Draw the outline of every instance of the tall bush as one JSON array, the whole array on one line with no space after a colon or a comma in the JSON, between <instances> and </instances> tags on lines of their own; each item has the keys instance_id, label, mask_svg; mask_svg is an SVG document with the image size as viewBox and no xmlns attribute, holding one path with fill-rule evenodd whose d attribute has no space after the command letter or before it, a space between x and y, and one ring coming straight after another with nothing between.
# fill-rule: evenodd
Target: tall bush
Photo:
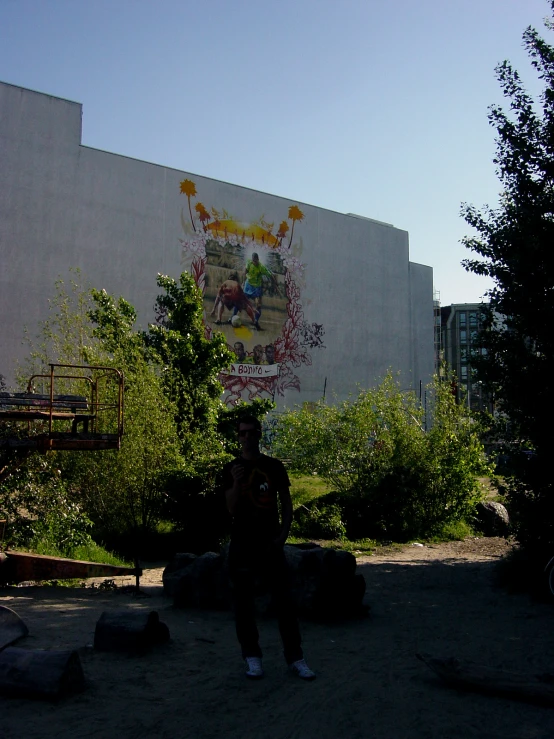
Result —
<instances>
[{"instance_id":1,"label":"tall bush","mask_svg":"<svg viewBox=\"0 0 554 739\"><path fill-rule=\"evenodd\" d=\"M347 535L351 538L382 538L400 540L431 535L449 523L469 517L481 494L477 476L488 471L478 424L471 419L466 408L456 404L447 384L436 379L428 390L431 429L426 432L424 414L415 393L403 391L392 375L388 374L378 388L361 391L357 397L333 406L320 402L315 407L298 409L280 417L275 444L277 454L288 459L291 470L319 475L336 491L313 505L337 505L341 508Z\"/></svg>"}]
</instances>

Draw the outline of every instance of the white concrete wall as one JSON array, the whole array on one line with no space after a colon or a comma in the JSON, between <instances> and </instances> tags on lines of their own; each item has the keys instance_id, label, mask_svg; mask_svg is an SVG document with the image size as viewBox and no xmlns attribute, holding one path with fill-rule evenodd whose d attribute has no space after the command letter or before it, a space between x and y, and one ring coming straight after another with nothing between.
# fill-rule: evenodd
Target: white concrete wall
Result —
<instances>
[{"instance_id":1,"label":"white concrete wall","mask_svg":"<svg viewBox=\"0 0 554 739\"><path fill-rule=\"evenodd\" d=\"M127 299L137 308L142 325L153 318L152 307L157 291L155 281L158 271L177 277L182 269L181 208L188 219L187 199L179 191L179 183L187 177L195 182L199 199L208 206L223 208L245 223L261 217L279 224L295 201L81 146L81 105L0 83L0 372L11 379L15 362L27 351L21 342L24 326L35 332L39 320L45 318L56 277L67 277L69 267L80 267L91 284ZM301 296L306 322L323 324L325 349L311 350L311 364L295 368L302 391L288 390L279 405L320 398L327 378L327 396L344 397L358 385L370 386L390 368L401 371L413 388L429 380L433 370L432 270L409 262L408 233L384 224L299 203L305 218L295 226L294 241L305 270Z\"/></svg>"}]
</instances>

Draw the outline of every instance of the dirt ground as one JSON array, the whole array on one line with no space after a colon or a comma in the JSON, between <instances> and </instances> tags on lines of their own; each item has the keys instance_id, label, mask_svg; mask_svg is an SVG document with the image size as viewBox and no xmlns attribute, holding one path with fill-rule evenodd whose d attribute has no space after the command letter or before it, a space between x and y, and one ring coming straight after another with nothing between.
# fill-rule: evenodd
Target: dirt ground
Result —
<instances>
[{"instance_id":1,"label":"dirt ground","mask_svg":"<svg viewBox=\"0 0 554 739\"><path fill-rule=\"evenodd\" d=\"M414 655L418 652L469 659L488 666L526 673L553 672L554 605L536 602L522 594L510 594L494 585L495 564L510 546L501 539L474 539L428 547L410 546L357 560L366 581L370 616L362 620L328 624L301 622L306 656L319 678L307 684L287 673L280 652L276 623L260 621L266 678L252 683L244 677L231 613L175 609L160 588L163 563L150 566L141 582L147 596L139 597L123 590L107 591L90 588L5 588L0 591L0 603L13 609L26 621L31 633L19 646L30 648L70 648L79 650L87 682L86 691L57 703L0 698L0 738L5 739L78 739L82 737L155 738L328 739L339 737L366 739L550 739L554 736L554 709L497 697L461 692L448 688ZM156 610L170 629L171 641L141 657L94 652L91 647L95 623L104 609L125 608Z\"/></svg>"}]
</instances>

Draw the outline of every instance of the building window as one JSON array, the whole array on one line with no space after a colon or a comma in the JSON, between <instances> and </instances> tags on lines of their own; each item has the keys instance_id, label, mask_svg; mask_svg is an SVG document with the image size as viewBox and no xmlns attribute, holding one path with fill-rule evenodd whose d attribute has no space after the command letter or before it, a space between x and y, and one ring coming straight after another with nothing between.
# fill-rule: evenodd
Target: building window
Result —
<instances>
[{"instance_id":1,"label":"building window","mask_svg":"<svg viewBox=\"0 0 554 739\"><path fill-rule=\"evenodd\" d=\"M460 374L461 378L463 381L467 381L468 373L468 367L466 366L461 366L460 369Z\"/></svg>"},{"instance_id":2,"label":"building window","mask_svg":"<svg viewBox=\"0 0 554 739\"><path fill-rule=\"evenodd\" d=\"M459 312L459 325L462 326L466 327L466 314L465 312L461 312L460 314Z\"/></svg>"},{"instance_id":3,"label":"building window","mask_svg":"<svg viewBox=\"0 0 554 739\"><path fill-rule=\"evenodd\" d=\"M465 329L461 329L459 333L459 337L460 343L461 343L465 344L467 340L467 332Z\"/></svg>"},{"instance_id":4,"label":"building window","mask_svg":"<svg viewBox=\"0 0 554 739\"><path fill-rule=\"evenodd\" d=\"M477 313L473 312L472 311L469 315L469 323L470 327L474 328L477 327Z\"/></svg>"},{"instance_id":5,"label":"building window","mask_svg":"<svg viewBox=\"0 0 554 739\"><path fill-rule=\"evenodd\" d=\"M463 365L464 364L467 362L467 347L466 349L465 347L460 349L460 361Z\"/></svg>"},{"instance_id":6,"label":"building window","mask_svg":"<svg viewBox=\"0 0 554 739\"><path fill-rule=\"evenodd\" d=\"M478 331L476 330L471 330L470 333L471 342L473 343L477 343L478 341Z\"/></svg>"}]
</instances>

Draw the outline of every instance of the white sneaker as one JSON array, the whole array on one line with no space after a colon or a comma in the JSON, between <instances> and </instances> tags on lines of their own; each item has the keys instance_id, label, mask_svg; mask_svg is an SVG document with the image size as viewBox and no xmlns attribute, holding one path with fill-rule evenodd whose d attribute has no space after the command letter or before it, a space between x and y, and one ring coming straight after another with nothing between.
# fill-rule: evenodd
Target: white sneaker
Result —
<instances>
[{"instance_id":1,"label":"white sneaker","mask_svg":"<svg viewBox=\"0 0 554 739\"><path fill-rule=\"evenodd\" d=\"M258 657L246 657L245 660L247 667L246 672L246 676L253 679L257 679L262 678L264 674L262 666L262 659Z\"/></svg>"},{"instance_id":2,"label":"white sneaker","mask_svg":"<svg viewBox=\"0 0 554 739\"><path fill-rule=\"evenodd\" d=\"M292 672L302 679L307 680L313 680L316 678L316 674L309 668L305 660L301 659L294 662L289 666Z\"/></svg>"}]
</instances>

